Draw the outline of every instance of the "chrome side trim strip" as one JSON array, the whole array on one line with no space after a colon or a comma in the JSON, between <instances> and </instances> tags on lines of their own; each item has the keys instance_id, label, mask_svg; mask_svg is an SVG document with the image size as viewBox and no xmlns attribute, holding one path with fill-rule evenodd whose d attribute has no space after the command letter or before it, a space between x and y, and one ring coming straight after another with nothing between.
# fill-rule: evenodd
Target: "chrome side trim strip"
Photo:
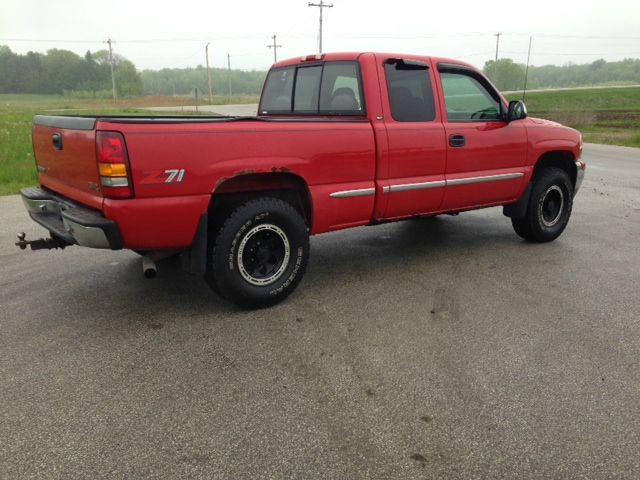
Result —
<instances>
[{"instance_id":1,"label":"chrome side trim strip","mask_svg":"<svg viewBox=\"0 0 640 480\"><path fill-rule=\"evenodd\" d=\"M452 186L472 184L514 179L523 177L525 173L519 172L509 173L493 175L446 180L441 180L426 182L390 185L382 188L383 193L388 193L427 189L438 188L448 186ZM375 195L375 188L340 191L331 193L329 197L336 198L346 198Z\"/></svg>"},{"instance_id":2,"label":"chrome side trim strip","mask_svg":"<svg viewBox=\"0 0 640 480\"><path fill-rule=\"evenodd\" d=\"M445 180L440 180L436 181L404 184L400 184L387 186L383 186L383 193L397 192L426 189L437 188L444 187L446 184Z\"/></svg>"},{"instance_id":3,"label":"chrome side trim strip","mask_svg":"<svg viewBox=\"0 0 640 480\"><path fill-rule=\"evenodd\" d=\"M371 188L361 189L341 191L331 193L329 197L336 198L346 198L366 196L370 196L375 194L375 188Z\"/></svg>"},{"instance_id":4,"label":"chrome side trim strip","mask_svg":"<svg viewBox=\"0 0 640 480\"><path fill-rule=\"evenodd\" d=\"M521 172L515 172L513 173L500 174L494 175L484 176L463 178L457 179L447 180L445 185L450 186L465 185L469 184L491 182L495 181L508 180L522 177L525 174Z\"/></svg>"}]
</instances>

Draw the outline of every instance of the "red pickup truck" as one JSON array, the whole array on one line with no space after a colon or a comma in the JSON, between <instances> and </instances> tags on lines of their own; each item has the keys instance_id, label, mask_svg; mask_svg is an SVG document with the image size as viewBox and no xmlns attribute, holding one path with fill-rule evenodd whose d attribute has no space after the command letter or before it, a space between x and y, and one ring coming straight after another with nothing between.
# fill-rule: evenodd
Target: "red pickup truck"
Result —
<instances>
[{"instance_id":1,"label":"red pickup truck","mask_svg":"<svg viewBox=\"0 0 640 480\"><path fill-rule=\"evenodd\" d=\"M508 102L482 74L469 64L445 58L377 53L336 53L284 60L274 65L268 73L256 117L128 117L35 116L33 128L33 143L40 186L23 189L21 193L31 218L49 230L51 238L28 241L22 233L17 244L22 248L56 248L75 244L92 248L131 249L142 255L148 272L154 272L154 260L180 253L187 271L202 274L217 293L245 307L273 306L290 294L301 280L309 258L309 235L419 216L431 216L501 205L518 235L535 243L553 240L565 230L585 169L580 132L549 121L528 117L523 102Z\"/></svg>"}]
</instances>

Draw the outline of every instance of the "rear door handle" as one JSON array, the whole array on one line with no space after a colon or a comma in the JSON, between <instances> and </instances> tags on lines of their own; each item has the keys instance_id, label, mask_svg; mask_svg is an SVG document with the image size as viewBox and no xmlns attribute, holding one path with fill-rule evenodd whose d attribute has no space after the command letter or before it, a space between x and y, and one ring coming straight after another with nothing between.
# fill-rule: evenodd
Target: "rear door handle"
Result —
<instances>
[{"instance_id":1,"label":"rear door handle","mask_svg":"<svg viewBox=\"0 0 640 480\"><path fill-rule=\"evenodd\" d=\"M449 141L449 146L454 147L461 147L465 146L466 140L465 141L465 136L460 134L453 134L448 137Z\"/></svg>"}]
</instances>

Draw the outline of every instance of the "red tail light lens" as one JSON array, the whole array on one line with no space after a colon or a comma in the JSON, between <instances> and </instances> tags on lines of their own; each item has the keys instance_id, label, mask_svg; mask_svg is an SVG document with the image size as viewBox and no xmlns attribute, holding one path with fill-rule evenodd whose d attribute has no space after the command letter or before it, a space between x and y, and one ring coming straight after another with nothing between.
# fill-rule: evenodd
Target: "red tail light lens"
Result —
<instances>
[{"instance_id":1,"label":"red tail light lens","mask_svg":"<svg viewBox=\"0 0 640 480\"><path fill-rule=\"evenodd\" d=\"M100 187L104 196L108 198L131 198L133 195L128 156L124 139L121 133L108 131L98 131L96 134L96 149L100 179Z\"/></svg>"}]
</instances>

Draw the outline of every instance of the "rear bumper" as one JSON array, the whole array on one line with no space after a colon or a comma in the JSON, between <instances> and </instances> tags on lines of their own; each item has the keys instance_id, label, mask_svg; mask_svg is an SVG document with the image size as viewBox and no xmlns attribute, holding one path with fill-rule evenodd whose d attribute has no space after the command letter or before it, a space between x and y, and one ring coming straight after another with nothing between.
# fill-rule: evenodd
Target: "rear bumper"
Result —
<instances>
[{"instance_id":1,"label":"rear bumper","mask_svg":"<svg viewBox=\"0 0 640 480\"><path fill-rule=\"evenodd\" d=\"M36 187L30 187L20 190L23 202L32 219L50 231L52 235L62 239L69 243L87 247L117 250L123 248L122 238L116 223L105 218L101 212L83 207L50 191Z\"/></svg>"}]
</instances>

